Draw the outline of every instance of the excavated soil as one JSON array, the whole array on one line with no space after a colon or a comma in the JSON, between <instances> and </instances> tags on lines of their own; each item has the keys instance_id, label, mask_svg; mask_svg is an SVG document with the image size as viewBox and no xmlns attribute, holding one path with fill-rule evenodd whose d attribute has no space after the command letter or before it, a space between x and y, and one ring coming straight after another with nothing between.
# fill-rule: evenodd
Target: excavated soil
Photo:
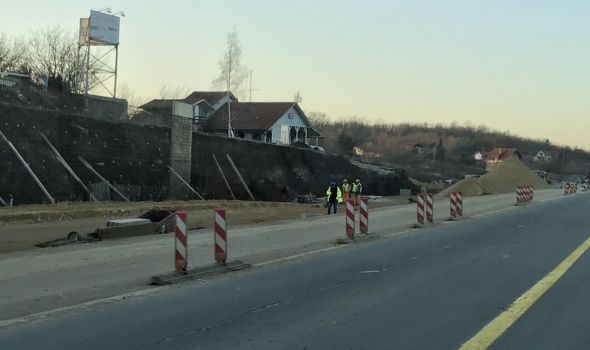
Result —
<instances>
[{"instance_id":1,"label":"excavated soil","mask_svg":"<svg viewBox=\"0 0 590 350\"><path fill-rule=\"evenodd\" d=\"M552 188L552 187L531 170L522 162L515 158L510 158L495 166L486 174L477 179L465 179L446 189L439 194L441 196L449 196L449 192L463 192L463 196L476 196L484 194L493 194L514 192L518 186L533 186L536 190Z\"/></svg>"}]
</instances>

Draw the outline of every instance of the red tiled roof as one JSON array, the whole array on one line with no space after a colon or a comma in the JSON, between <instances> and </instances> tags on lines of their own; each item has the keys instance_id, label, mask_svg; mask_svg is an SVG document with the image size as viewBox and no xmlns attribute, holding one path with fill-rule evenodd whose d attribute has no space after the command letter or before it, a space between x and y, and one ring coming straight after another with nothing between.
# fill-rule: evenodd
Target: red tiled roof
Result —
<instances>
[{"instance_id":1,"label":"red tiled roof","mask_svg":"<svg viewBox=\"0 0 590 350\"><path fill-rule=\"evenodd\" d=\"M485 159L488 161L503 160L507 158L515 155L519 157L520 158L521 157L519 152L518 152L516 148L495 148L485 154Z\"/></svg>"},{"instance_id":2,"label":"red tiled roof","mask_svg":"<svg viewBox=\"0 0 590 350\"><path fill-rule=\"evenodd\" d=\"M291 102L257 102L253 103L231 103L232 125L233 129L248 130L268 130L292 107L297 104ZM213 114L204 125L204 130L223 130L227 129L227 122L228 110L226 104ZM303 115L304 121L308 122L306 117Z\"/></svg>"}]
</instances>

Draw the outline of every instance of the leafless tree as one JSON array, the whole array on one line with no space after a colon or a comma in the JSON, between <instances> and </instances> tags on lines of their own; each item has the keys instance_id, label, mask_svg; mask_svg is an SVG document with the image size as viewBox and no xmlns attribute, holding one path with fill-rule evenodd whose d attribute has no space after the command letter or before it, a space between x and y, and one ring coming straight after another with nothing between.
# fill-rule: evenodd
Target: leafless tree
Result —
<instances>
[{"instance_id":1,"label":"leafless tree","mask_svg":"<svg viewBox=\"0 0 590 350\"><path fill-rule=\"evenodd\" d=\"M329 118L326 113L320 112L309 112L308 116L312 125L316 128L320 130L322 130L328 127L331 123L331 122Z\"/></svg>"},{"instance_id":2,"label":"leafless tree","mask_svg":"<svg viewBox=\"0 0 590 350\"><path fill-rule=\"evenodd\" d=\"M0 71L10 71L22 73L28 72L25 66L26 56L26 47L24 38L20 37L16 38L11 38L5 33L0 33Z\"/></svg>"},{"instance_id":3,"label":"leafless tree","mask_svg":"<svg viewBox=\"0 0 590 350\"><path fill-rule=\"evenodd\" d=\"M159 98L162 99L183 99L187 97L191 92L191 90L187 87L185 85L179 86L172 88L164 84L165 85L162 85L159 91Z\"/></svg>"},{"instance_id":4,"label":"leafless tree","mask_svg":"<svg viewBox=\"0 0 590 350\"><path fill-rule=\"evenodd\" d=\"M85 50L78 50L77 41L77 35L73 32L69 32L59 27L52 27L41 30L34 31L28 41L27 64L33 76L39 78L43 77L54 78L60 78L69 85L71 89L75 91L80 89L79 83L85 71L86 65L86 55ZM95 64L94 60L91 60L91 73ZM93 74L90 74L92 80Z\"/></svg>"},{"instance_id":5,"label":"leafless tree","mask_svg":"<svg viewBox=\"0 0 590 350\"><path fill-rule=\"evenodd\" d=\"M129 106L137 107L146 102L146 98L142 96L138 96L135 90L129 86L127 82L123 83L118 89L117 96L118 98L127 100Z\"/></svg>"},{"instance_id":6,"label":"leafless tree","mask_svg":"<svg viewBox=\"0 0 590 350\"><path fill-rule=\"evenodd\" d=\"M226 50L219 62L220 74L218 78L213 81L213 87L224 89L229 95L230 93L236 96L241 96L243 85L247 78L249 73L248 69L242 62L242 50L235 27L233 30L228 33L226 40ZM233 117L231 113L231 103L228 103L228 114L227 118L228 124L228 137L234 137L231 124Z\"/></svg>"}]
</instances>

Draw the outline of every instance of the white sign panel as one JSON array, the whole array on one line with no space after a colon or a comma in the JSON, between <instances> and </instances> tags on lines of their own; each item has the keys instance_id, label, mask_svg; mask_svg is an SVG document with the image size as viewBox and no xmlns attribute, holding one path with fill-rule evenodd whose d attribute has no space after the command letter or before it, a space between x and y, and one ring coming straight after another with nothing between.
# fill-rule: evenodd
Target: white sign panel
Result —
<instances>
[{"instance_id":1,"label":"white sign panel","mask_svg":"<svg viewBox=\"0 0 590 350\"><path fill-rule=\"evenodd\" d=\"M82 18L80 19L79 40L79 45L83 45L87 44L88 39L89 19L90 18Z\"/></svg>"},{"instance_id":2,"label":"white sign panel","mask_svg":"<svg viewBox=\"0 0 590 350\"><path fill-rule=\"evenodd\" d=\"M120 17L96 11L91 11L89 27L89 38L91 41L109 45L119 45L119 37Z\"/></svg>"}]
</instances>

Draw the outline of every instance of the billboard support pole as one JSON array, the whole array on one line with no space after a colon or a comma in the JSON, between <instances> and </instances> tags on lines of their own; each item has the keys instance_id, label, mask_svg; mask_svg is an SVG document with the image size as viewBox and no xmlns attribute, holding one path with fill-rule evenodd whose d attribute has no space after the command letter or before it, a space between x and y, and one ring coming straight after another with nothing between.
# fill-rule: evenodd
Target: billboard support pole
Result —
<instances>
[{"instance_id":1,"label":"billboard support pole","mask_svg":"<svg viewBox=\"0 0 590 350\"><path fill-rule=\"evenodd\" d=\"M114 83L113 98L116 98L117 86L118 67L118 48L119 44L115 45L115 60L114 79Z\"/></svg>"},{"instance_id":2,"label":"billboard support pole","mask_svg":"<svg viewBox=\"0 0 590 350\"><path fill-rule=\"evenodd\" d=\"M86 64L86 68L85 87L85 94L88 95L89 91L89 81L90 61L90 43L87 44Z\"/></svg>"}]
</instances>

